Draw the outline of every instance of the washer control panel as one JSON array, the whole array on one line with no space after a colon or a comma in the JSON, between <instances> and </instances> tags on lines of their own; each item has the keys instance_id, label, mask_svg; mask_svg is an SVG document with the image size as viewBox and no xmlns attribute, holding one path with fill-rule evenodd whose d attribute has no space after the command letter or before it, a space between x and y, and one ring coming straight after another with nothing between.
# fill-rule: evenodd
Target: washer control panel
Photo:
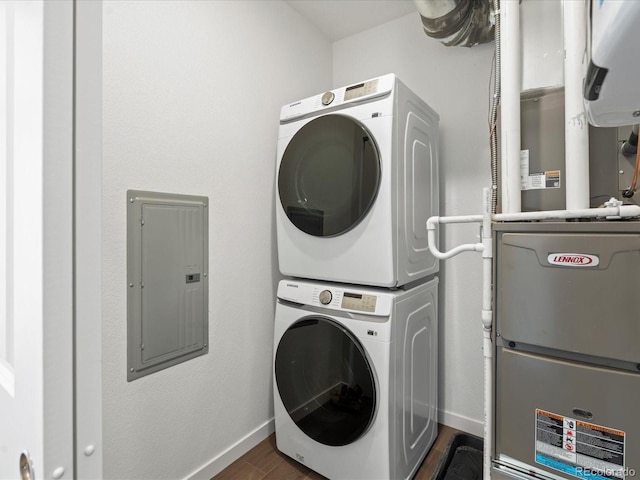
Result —
<instances>
[{"instance_id":1,"label":"washer control panel","mask_svg":"<svg viewBox=\"0 0 640 480\"><path fill-rule=\"evenodd\" d=\"M393 295L383 291L378 291L371 289L345 288L341 285L313 283L301 280L284 280L279 283L278 290L278 298L299 304L320 307L325 309L349 311L378 316L389 316L391 311Z\"/></svg>"},{"instance_id":2,"label":"washer control panel","mask_svg":"<svg viewBox=\"0 0 640 480\"><path fill-rule=\"evenodd\" d=\"M341 307L345 309L366 312L375 312L377 296L372 295L353 293L344 291L342 297Z\"/></svg>"}]
</instances>

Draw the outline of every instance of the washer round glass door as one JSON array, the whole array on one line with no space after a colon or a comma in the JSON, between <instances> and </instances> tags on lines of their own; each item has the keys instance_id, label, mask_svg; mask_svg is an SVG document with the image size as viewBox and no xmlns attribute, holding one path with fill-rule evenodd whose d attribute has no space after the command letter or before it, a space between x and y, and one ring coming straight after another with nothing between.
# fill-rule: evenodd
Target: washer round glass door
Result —
<instances>
[{"instance_id":1,"label":"washer round glass door","mask_svg":"<svg viewBox=\"0 0 640 480\"><path fill-rule=\"evenodd\" d=\"M333 114L316 118L304 125L292 138L285 150L280 164L278 186L281 204L287 216L296 227L311 235L325 237L340 235L355 227L365 216L372 206L378 191L380 180L380 164L378 150L370 134L363 125L351 118Z\"/></svg>"},{"instance_id":2,"label":"washer round glass door","mask_svg":"<svg viewBox=\"0 0 640 480\"><path fill-rule=\"evenodd\" d=\"M276 387L286 410L291 418L304 433L317 442L332 446L342 446L352 443L366 433L374 419L376 407L376 390L373 370L360 342L345 328L329 318L315 316L301 319L288 328L278 344L275 359L275 371Z\"/></svg>"}]
</instances>

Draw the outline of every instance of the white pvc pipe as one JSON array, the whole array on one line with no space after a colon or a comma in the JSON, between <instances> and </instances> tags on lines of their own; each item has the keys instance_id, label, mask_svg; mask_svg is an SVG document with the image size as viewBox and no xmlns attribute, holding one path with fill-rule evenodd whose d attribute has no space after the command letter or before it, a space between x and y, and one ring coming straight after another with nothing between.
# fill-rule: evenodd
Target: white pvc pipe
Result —
<instances>
[{"instance_id":1,"label":"white pvc pipe","mask_svg":"<svg viewBox=\"0 0 640 480\"><path fill-rule=\"evenodd\" d=\"M439 217L438 223L442 224L455 223L478 223L484 221L484 215L464 215L462 216L457 216ZM427 225L427 227L429 223L429 219Z\"/></svg>"},{"instance_id":2,"label":"white pvc pipe","mask_svg":"<svg viewBox=\"0 0 640 480\"><path fill-rule=\"evenodd\" d=\"M516 221L534 221L560 219L595 218L627 218L640 217L640 205L619 205L599 208L527 212L494 214L489 216L490 220L503 222ZM487 239L483 238L483 243L465 244L455 247L447 252L443 252L438 249L436 240L437 224L474 223L484 223L483 231L491 231L490 226L486 228L487 219L482 215L468 215L466 216L431 217L426 221L428 246L433 255L441 259L446 259L466 251L476 251L481 252L487 249Z\"/></svg>"},{"instance_id":3,"label":"white pvc pipe","mask_svg":"<svg viewBox=\"0 0 640 480\"><path fill-rule=\"evenodd\" d=\"M491 233L490 221L532 221L558 219L597 218L628 218L640 216L640 206L634 205L620 205L601 208L565 210L507 213L489 215L487 220L487 214L483 215L452 216L444 217L433 216L426 221L428 247L433 256L439 259L447 259L467 251L486 252L491 240L490 234L486 239L483 234L483 243L463 244L443 252L438 249L436 233L438 224L470 223L483 223L483 232Z\"/></svg>"},{"instance_id":4,"label":"white pvc pipe","mask_svg":"<svg viewBox=\"0 0 640 480\"><path fill-rule=\"evenodd\" d=\"M586 118L582 90L582 81L586 70L585 66L587 33L587 5L585 1L563 0L564 47L565 51L564 69L565 99L565 168L566 206L567 210L589 208L590 204L589 181L589 130Z\"/></svg>"},{"instance_id":5,"label":"white pvc pipe","mask_svg":"<svg viewBox=\"0 0 640 480\"><path fill-rule=\"evenodd\" d=\"M521 136L520 103L521 81L520 42L520 6L518 0L501 0L499 13L501 29L500 41L501 57L501 118L500 122L501 154L501 211L505 213L521 212L520 158Z\"/></svg>"},{"instance_id":6,"label":"white pvc pipe","mask_svg":"<svg viewBox=\"0 0 640 480\"><path fill-rule=\"evenodd\" d=\"M491 197L490 190L485 188L483 192L483 203L484 211L482 229L483 282L482 287L482 308L483 342L484 386L484 437L483 460L483 478L490 480L493 451L494 418L493 405L493 346L491 338L493 323L492 298L493 245L491 223Z\"/></svg>"},{"instance_id":7,"label":"white pvc pipe","mask_svg":"<svg viewBox=\"0 0 640 480\"><path fill-rule=\"evenodd\" d=\"M477 223L483 220L483 215L471 215L469 216L432 217L431 217L426 221L428 246L431 254L435 257L442 260L447 259L467 251L474 251L478 252L482 251L483 247L482 243L468 244L460 245L448 251L442 252L437 248L436 229L438 223Z\"/></svg>"},{"instance_id":8,"label":"white pvc pipe","mask_svg":"<svg viewBox=\"0 0 640 480\"><path fill-rule=\"evenodd\" d=\"M432 255L437 258L441 260L447 259L457 255L464 252L469 251L482 252L483 246L481 243L460 245L448 251L443 252L439 251L435 245L435 230L428 230L427 234L428 240L429 249Z\"/></svg>"},{"instance_id":9,"label":"white pvc pipe","mask_svg":"<svg viewBox=\"0 0 640 480\"><path fill-rule=\"evenodd\" d=\"M497 214L493 215L493 221L522 221L541 220L564 219L589 218L604 218L608 217L627 218L640 216L640 206L636 205L621 205L602 208L564 210L531 212L524 212L516 214Z\"/></svg>"},{"instance_id":10,"label":"white pvc pipe","mask_svg":"<svg viewBox=\"0 0 640 480\"><path fill-rule=\"evenodd\" d=\"M494 423L493 400L493 345L491 339L491 327L483 330L483 347L484 381L484 428L483 469L483 479L490 480L493 454L493 441Z\"/></svg>"}]
</instances>

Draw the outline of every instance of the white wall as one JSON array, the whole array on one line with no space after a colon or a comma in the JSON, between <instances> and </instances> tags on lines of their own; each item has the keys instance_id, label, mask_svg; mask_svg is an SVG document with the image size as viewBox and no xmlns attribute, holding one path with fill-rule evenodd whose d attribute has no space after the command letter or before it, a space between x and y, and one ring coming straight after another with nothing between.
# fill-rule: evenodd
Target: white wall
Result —
<instances>
[{"instance_id":1,"label":"white wall","mask_svg":"<svg viewBox=\"0 0 640 480\"><path fill-rule=\"evenodd\" d=\"M114 479L183 479L203 466L198 478L208 478L236 454L222 455L249 434L239 451L262 439L273 426L271 366L275 285L278 278L274 225L274 183L278 119L281 105L325 90L331 83L331 44L283 1L105 1L104 5L104 40L103 263L103 305L104 477ZM126 214L125 193L128 188L210 196L210 270L209 354L127 384L126 377Z\"/></svg>"},{"instance_id":2,"label":"white wall","mask_svg":"<svg viewBox=\"0 0 640 480\"><path fill-rule=\"evenodd\" d=\"M425 35L418 14L412 14L334 43L333 50L333 82L335 87L392 72L397 75L440 114L441 140L440 147L441 215L481 214L482 187L490 186L488 119L490 95L490 79L494 49L494 43L469 48L447 47ZM441 263L440 304L439 401L440 421L478 435L482 435L483 405L482 336L481 331L481 256L467 253ZM523 38L523 89L562 84L562 22L560 1L530 0L522 3L521 17ZM478 241L478 226L445 226L441 238L441 248L449 249L459 244Z\"/></svg>"}]
</instances>

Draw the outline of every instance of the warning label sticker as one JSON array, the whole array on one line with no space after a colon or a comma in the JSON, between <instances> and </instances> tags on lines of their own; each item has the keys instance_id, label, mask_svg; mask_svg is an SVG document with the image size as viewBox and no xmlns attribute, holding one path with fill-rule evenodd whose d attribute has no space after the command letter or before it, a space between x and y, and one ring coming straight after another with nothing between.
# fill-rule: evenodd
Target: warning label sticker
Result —
<instances>
[{"instance_id":1,"label":"warning label sticker","mask_svg":"<svg viewBox=\"0 0 640 480\"><path fill-rule=\"evenodd\" d=\"M546 189L561 188L561 174L560 170L553 170L531 173L529 172L530 164L530 150L521 150L520 155L520 178L521 190L531 190Z\"/></svg>"},{"instance_id":2,"label":"warning label sticker","mask_svg":"<svg viewBox=\"0 0 640 480\"><path fill-rule=\"evenodd\" d=\"M529 174L526 180L526 187L522 188L524 190L545 189L560 188L560 170L555 170L553 171L548 171Z\"/></svg>"},{"instance_id":3,"label":"warning label sticker","mask_svg":"<svg viewBox=\"0 0 640 480\"><path fill-rule=\"evenodd\" d=\"M625 469L625 444L626 436L625 432L615 429L593 424L545 411L540 409L536 409L536 440L535 444L536 452L535 458L537 463L579 478L602 479L624 479L626 475L634 475Z\"/></svg>"}]
</instances>

